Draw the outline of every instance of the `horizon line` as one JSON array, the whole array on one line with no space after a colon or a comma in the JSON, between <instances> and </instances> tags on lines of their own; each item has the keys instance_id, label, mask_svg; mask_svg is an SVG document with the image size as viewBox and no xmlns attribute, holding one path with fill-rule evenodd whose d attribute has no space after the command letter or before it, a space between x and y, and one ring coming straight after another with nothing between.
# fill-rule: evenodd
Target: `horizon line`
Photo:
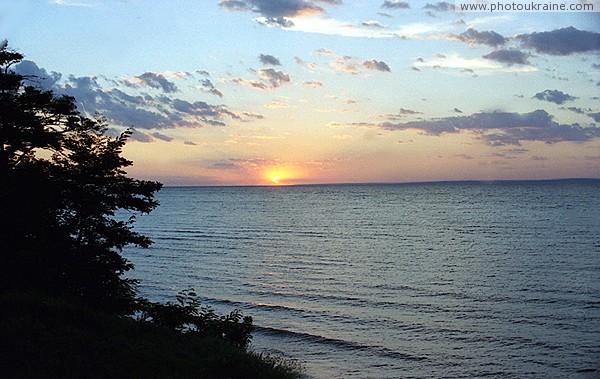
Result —
<instances>
[{"instance_id":1,"label":"horizon line","mask_svg":"<svg viewBox=\"0 0 600 379\"><path fill-rule=\"evenodd\" d=\"M600 182L600 178L589 178L563 178L541 179L476 179L454 180L411 181L407 182L350 182L328 183L309 183L287 184L242 184L238 185L230 184L189 184L163 185L163 188L198 188L202 187L215 188L257 187L266 187L270 188L285 187L320 186L358 186L362 185L366 186L371 185L412 185L435 184L456 184L479 183L481 184L506 183L559 182L576 181L596 181Z\"/></svg>"}]
</instances>

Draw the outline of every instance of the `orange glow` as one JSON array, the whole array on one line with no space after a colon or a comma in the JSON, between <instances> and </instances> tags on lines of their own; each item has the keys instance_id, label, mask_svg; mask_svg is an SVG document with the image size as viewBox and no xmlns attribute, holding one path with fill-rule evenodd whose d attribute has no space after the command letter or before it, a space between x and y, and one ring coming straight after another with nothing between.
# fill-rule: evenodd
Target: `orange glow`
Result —
<instances>
[{"instance_id":1,"label":"orange glow","mask_svg":"<svg viewBox=\"0 0 600 379\"><path fill-rule=\"evenodd\" d=\"M288 166L277 166L266 168L262 173L263 183L267 185L276 185L274 186L296 184L298 180L302 177L297 167L292 168Z\"/></svg>"}]
</instances>

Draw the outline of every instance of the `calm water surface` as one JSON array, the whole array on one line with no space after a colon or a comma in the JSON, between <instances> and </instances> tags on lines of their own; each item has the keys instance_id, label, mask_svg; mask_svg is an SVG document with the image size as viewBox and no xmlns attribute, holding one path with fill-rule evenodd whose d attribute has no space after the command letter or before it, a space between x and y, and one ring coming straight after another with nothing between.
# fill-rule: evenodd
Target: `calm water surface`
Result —
<instances>
[{"instance_id":1,"label":"calm water surface","mask_svg":"<svg viewBox=\"0 0 600 379\"><path fill-rule=\"evenodd\" d=\"M155 300L173 300L176 292L193 286L205 302L222 312L240 308L260 327L254 337L253 348L301 360L309 376L317 378L405 378L472 377L539 378L551 377L600 378L600 181L562 181L558 182L459 183L274 187L164 188L159 194L160 208L138 220L137 230L156 241L150 249L127 248L124 255L137 266L131 276L141 279L140 293Z\"/></svg>"}]
</instances>

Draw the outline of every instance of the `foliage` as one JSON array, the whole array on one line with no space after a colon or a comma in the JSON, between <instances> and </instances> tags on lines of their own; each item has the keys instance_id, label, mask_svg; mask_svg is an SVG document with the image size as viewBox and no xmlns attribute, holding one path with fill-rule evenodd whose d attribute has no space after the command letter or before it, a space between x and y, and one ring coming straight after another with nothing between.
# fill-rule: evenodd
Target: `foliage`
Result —
<instances>
[{"instance_id":1,"label":"foliage","mask_svg":"<svg viewBox=\"0 0 600 379\"><path fill-rule=\"evenodd\" d=\"M74 99L24 85L24 77L14 72L11 67L22 60L23 54L9 50L6 42L0 44L0 208L3 212L0 224L0 288L31 288L53 293L67 293L81 300L113 312L126 313L131 311L135 298L134 281L123 278L122 274L131 269L132 265L120 255L121 248L130 244L149 246L150 240L132 229L136 214L149 212L158 205L152 196L162 187L160 183L133 179L126 176L125 169L133 163L120 155L130 133L129 130L114 138L106 135L107 128L103 120L84 117L76 109ZM130 211L132 216L127 221L119 221L114 217L117 210Z\"/></svg>"},{"instance_id":2,"label":"foliage","mask_svg":"<svg viewBox=\"0 0 600 379\"><path fill-rule=\"evenodd\" d=\"M247 347L252 337L253 326L251 316L243 316L239 310L235 310L227 315L218 315L212 308L201 306L194 289L180 291L176 298L178 303L167 302L166 304L150 302L146 300L142 301L140 308L142 311L138 318L144 321L182 332L190 333L204 337L211 337L222 339L229 344L240 347Z\"/></svg>"},{"instance_id":3,"label":"foliage","mask_svg":"<svg viewBox=\"0 0 600 379\"><path fill-rule=\"evenodd\" d=\"M234 378L246 379L255 378L300 378L300 367L293 361L253 353L214 338L202 338L192 333L181 333L149 323L137 322L127 317L117 317L85 307L60 297L18 292L0 295L0 340L0 370L3 378Z\"/></svg>"},{"instance_id":4,"label":"foliage","mask_svg":"<svg viewBox=\"0 0 600 379\"><path fill-rule=\"evenodd\" d=\"M24 85L24 78L10 68L23 59L23 54L9 50L6 42L0 44L0 212L0 296L23 291L74 301L78 304L70 313L59 307L61 317L43 314L49 309L40 309L42 314L8 317L10 322L23 319L26 325L13 324L27 335L13 336L10 328L2 328L1 339L22 348L24 356L51 360L48 371L31 372L35 377L53 373L57 376L122 376L128 366L141 370L139 363L125 360L137 346L130 346L121 352L122 337L116 345L88 329L82 320L98 322L91 314L124 315L137 314L139 322L127 327L139 334L142 344L151 344L147 333L164 333L174 351L182 351L178 335L190 344L190 349L203 349L199 341L211 341L223 355L208 353L209 363L198 363L199 354L182 359L185 370L196 367L209 373L204 376L244 377L251 367L257 372L267 367L281 373L292 372L277 362L244 351L252 337L252 319L236 310L227 315L218 315L210 307L202 307L193 290L179 292L176 303L156 303L136 296L134 280L124 278L123 274L134 267L120 253L126 245L150 246L151 240L133 230L136 214L151 212L158 204L153 195L163 186L157 182L138 180L128 177L125 169L133 163L120 155L131 134L129 130L116 137L109 137L104 119L85 118L76 109L74 99ZM153 350L139 359L155 368L161 359L179 369L180 357ZM107 366L110 371L94 371L62 357L79 356L83 347L83 358L93 365ZM128 321L113 318L99 322L102 329L116 322L120 331ZM33 351L28 344L22 345L20 338L38 344L41 350ZM38 323L46 321L60 322L40 331ZM116 217L116 212L130 212L131 217L124 221ZM169 377L152 370L147 370L154 377ZM73 330L81 327L83 335L72 334ZM100 361L95 361L94 350L99 350ZM29 324L25 321L32 317L38 321ZM80 339L90 346L77 346ZM60 362L59 367L50 367L54 361ZM110 328L104 332L116 337ZM198 376L181 373L178 377ZM107 364L103 359L119 362ZM0 321L8 316L0 313ZM159 349L155 342L152 349ZM226 373L233 367L233 374ZM44 333L50 333L47 341Z\"/></svg>"}]
</instances>

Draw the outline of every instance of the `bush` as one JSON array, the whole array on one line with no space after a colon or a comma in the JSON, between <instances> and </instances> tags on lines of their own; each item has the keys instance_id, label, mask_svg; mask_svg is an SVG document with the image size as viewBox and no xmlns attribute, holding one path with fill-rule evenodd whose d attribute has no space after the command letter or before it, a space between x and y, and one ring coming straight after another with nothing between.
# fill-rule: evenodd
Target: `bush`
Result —
<instances>
[{"instance_id":1,"label":"bush","mask_svg":"<svg viewBox=\"0 0 600 379\"><path fill-rule=\"evenodd\" d=\"M193 289L180 291L176 297L177 303L168 302L164 304L141 299L139 301L139 312L136 317L142 321L152 323L170 329L186 333L194 334L204 338L211 337L221 339L234 346L245 347L251 342L253 327L251 316L243 316L239 310L235 310L227 315L219 315L210 307L202 306Z\"/></svg>"}]
</instances>

